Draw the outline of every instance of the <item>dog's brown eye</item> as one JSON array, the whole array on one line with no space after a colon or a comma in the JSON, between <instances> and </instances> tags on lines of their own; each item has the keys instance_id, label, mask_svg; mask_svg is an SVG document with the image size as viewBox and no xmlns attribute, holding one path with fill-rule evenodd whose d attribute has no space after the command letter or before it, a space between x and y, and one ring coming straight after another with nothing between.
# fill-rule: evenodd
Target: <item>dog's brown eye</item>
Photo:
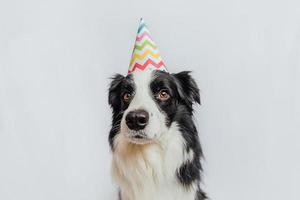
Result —
<instances>
[{"instance_id":1,"label":"dog's brown eye","mask_svg":"<svg viewBox=\"0 0 300 200\"><path fill-rule=\"evenodd\" d=\"M123 95L123 99L125 102L129 102L131 98L131 94L130 93L126 93Z\"/></svg>"},{"instance_id":2,"label":"dog's brown eye","mask_svg":"<svg viewBox=\"0 0 300 200\"><path fill-rule=\"evenodd\" d=\"M169 99L170 97L169 93L165 90L161 90L158 95L158 99L162 101L165 101Z\"/></svg>"}]
</instances>

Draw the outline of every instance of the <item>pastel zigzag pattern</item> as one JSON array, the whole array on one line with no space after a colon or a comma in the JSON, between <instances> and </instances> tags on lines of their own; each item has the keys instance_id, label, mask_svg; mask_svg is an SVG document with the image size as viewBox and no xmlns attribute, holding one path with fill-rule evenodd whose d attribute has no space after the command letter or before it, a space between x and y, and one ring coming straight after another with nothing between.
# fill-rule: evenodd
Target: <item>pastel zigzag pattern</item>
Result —
<instances>
[{"instance_id":1,"label":"pastel zigzag pattern","mask_svg":"<svg viewBox=\"0 0 300 200\"><path fill-rule=\"evenodd\" d=\"M150 57L151 55L151 59L152 57L155 61L156 60L160 58L160 54L157 52L155 52L149 49L146 50L141 54L136 53L138 52L134 52L134 54L132 56L131 63L130 61L130 66L132 66L132 64L138 60L142 61L142 59L143 61L145 57Z\"/></svg>"},{"instance_id":2,"label":"pastel zigzag pattern","mask_svg":"<svg viewBox=\"0 0 300 200\"><path fill-rule=\"evenodd\" d=\"M140 42L142 39L148 37L150 40L151 38L151 37L149 33L149 32L146 31L136 37L136 41Z\"/></svg>"},{"instance_id":3,"label":"pastel zigzag pattern","mask_svg":"<svg viewBox=\"0 0 300 200\"><path fill-rule=\"evenodd\" d=\"M128 73L130 73L136 70L137 68L143 70L150 65L156 68L157 69L161 68L161 67L165 66L164 62L162 61L158 62L160 63L155 63L153 60L149 59L143 64L135 63L133 67L133 68L128 70Z\"/></svg>"},{"instance_id":4,"label":"pastel zigzag pattern","mask_svg":"<svg viewBox=\"0 0 300 200\"><path fill-rule=\"evenodd\" d=\"M154 50L155 48L156 50L157 46L149 40L145 40L142 44L135 44L134 49L141 50L145 47L148 46L152 47Z\"/></svg>"}]
</instances>

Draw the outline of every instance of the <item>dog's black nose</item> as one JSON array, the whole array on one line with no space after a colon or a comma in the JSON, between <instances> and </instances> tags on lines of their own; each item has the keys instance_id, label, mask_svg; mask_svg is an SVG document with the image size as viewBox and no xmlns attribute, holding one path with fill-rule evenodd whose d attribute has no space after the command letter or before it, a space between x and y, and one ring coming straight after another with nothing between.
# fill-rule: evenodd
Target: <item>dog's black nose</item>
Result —
<instances>
[{"instance_id":1,"label":"dog's black nose","mask_svg":"<svg viewBox=\"0 0 300 200\"><path fill-rule=\"evenodd\" d=\"M144 110L136 110L128 113L125 119L128 127L133 130L140 130L144 129L147 124L148 124L149 118L149 113Z\"/></svg>"}]
</instances>

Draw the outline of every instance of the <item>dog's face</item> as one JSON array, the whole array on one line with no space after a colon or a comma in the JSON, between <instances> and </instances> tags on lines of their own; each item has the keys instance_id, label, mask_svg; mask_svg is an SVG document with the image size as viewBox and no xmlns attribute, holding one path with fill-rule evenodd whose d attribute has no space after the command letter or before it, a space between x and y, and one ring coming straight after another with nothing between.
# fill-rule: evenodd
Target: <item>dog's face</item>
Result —
<instances>
[{"instance_id":1,"label":"dog's face","mask_svg":"<svg viewBox=\"0 0 300 200\"><path fill-rule=\"evenodd\" d=\"M112 81L109 90L109 103L113 110L113 120L111 132L109 137L112 148L114 137L118 134L122 134L129 142L137 144L144 144L157 141L169 128L181 112L188 112L192 114L194 102L200 103L199 90L195 82L189 74L189 72L183 72L176 74L171 74L157 70L152 72L138 71L130 74L125 77L121 75L116 75Z\"/></svg>"}]
</instances>

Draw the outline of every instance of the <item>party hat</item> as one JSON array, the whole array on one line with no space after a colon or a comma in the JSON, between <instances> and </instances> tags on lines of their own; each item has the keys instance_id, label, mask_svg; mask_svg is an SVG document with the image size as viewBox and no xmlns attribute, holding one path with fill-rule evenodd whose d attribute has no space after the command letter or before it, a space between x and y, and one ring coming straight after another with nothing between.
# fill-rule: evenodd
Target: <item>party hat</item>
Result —
<instances>
[{"instance_id":1,"label":"party hat","mask_svg":"<svg viewBox=\"0 0 300 200\"><path fill-rule=\"evenodd\" d=\"M167 70L156 45L152 39L143 19L141 19L139 25L136 39L130 63L128 73L131 73L137 70L141 70L143 71L150 70L148 71L156 70L167 71Z\"/></svg>"}]
</instances>

